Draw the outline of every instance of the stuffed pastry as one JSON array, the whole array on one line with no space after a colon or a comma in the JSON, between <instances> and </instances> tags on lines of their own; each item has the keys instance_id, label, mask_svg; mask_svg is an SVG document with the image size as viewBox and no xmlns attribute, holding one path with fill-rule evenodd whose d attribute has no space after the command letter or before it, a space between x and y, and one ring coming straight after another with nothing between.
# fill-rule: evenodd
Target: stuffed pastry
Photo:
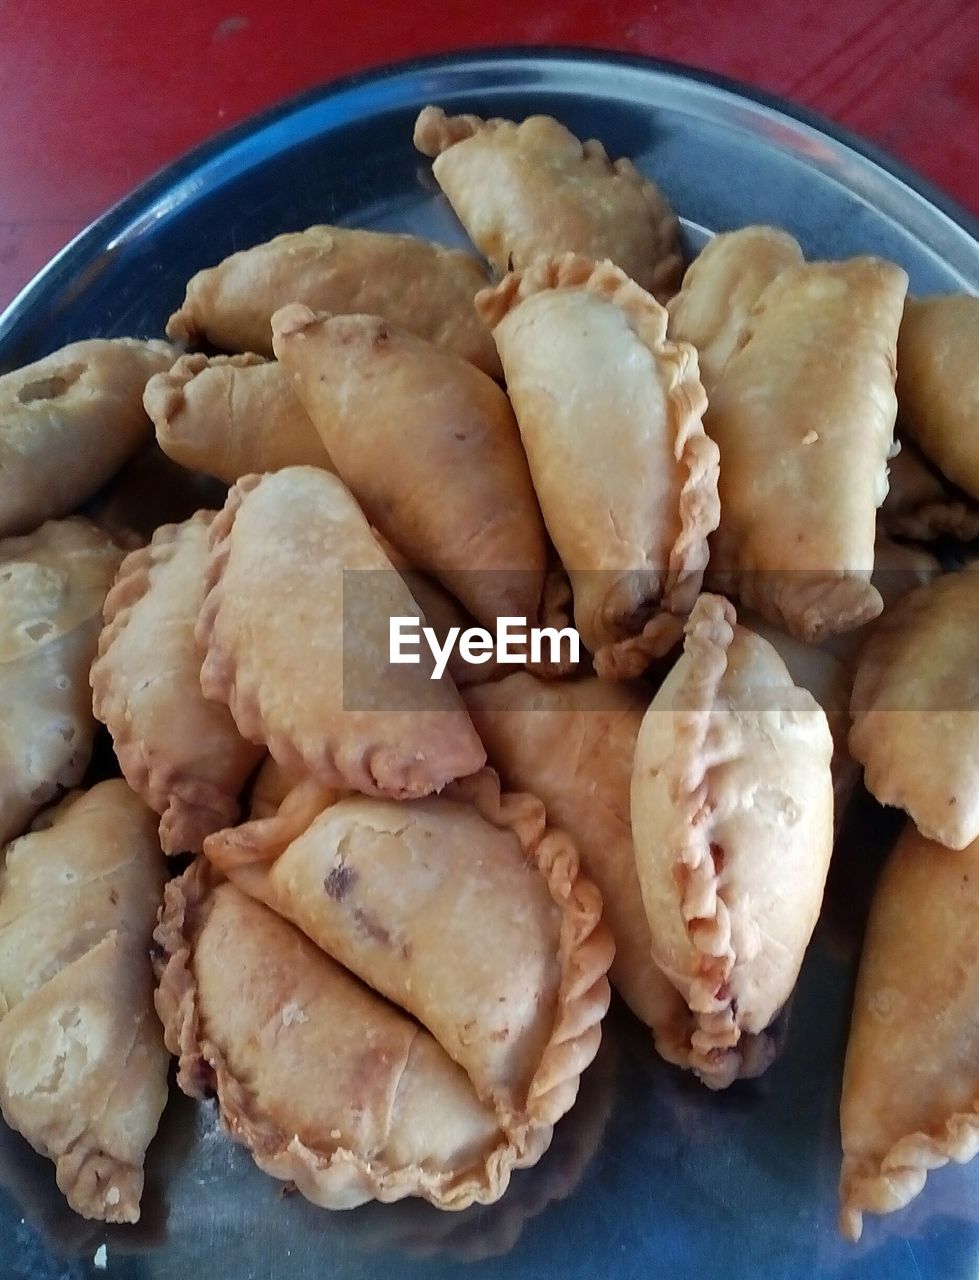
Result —
<instances>
[{"instance_id":1,"label":"stuffed pastry","mask_svg":"<svg viewBox=\"0 0 979 1280\"><path fill-rule=\"evenodd\" d=\"M979 297L962 295L907 299L898 346L898 397L903 428L941 473L973 499L979 499Z\"/></svg>"},{"instance_id":2,"label":"stuffed pastry","mask_svg":"<svg viewBox=\"0 0 979 1280\"><path fill-rule=\"evenodd\" d=\"M279 311L273 319L274 351L316 427L337 470L377 529L419 569L435 575L484 626L495 628L499 616L516 616L537 623L547 552L544 527L508 396L493 380L467 362L379 318L367 316L318 317L299 304Z\"/></svg>"},{"instance_id":3,"label":"stuffed pastry","mask_svg":"<svg viewBox=\"0 0 979 1280\"><path fill-rule=\"evenodd\" d=\"M883 617L860 654L851 703L850 750L863 767L866 787L882 803L905 809L924 836L950 848L962 849L979 837L979 707L976 703L976 645L979 632L979 567L945 575L911 593Z\"/></svg>"},{"instance_id":4,"label":"stuffed pastry","mask_svg":"<svg viewBox=\"0 0 979 1280\"><path fill-rule=\"evenodd\" d=\"M193 344L204 342L225 351L272 355L271 317L276 310L294 301L331 314L374 314L462 357L494 377L499 375L499 362L489 334L473 310L474 294L487 283L484 269L473 256L413 236L321 225L275 237L270 241L233 254L214 267L200 271L189 281L182 307L170 317L166 331L173 340Z\"/></svg>"},{"instance_id":5,"label":"stuffed pastry","mask_svg":"<svg viewBox=\"0 0 979 1280\"><path fill-rule=\"evenodd\" d=\"M860 1238L863 1213L889 1213L902 1208L923 1190L928 1173L952 1160L963 1164L979 1152L979 922L979 841L956 853L925 839L908 823L877 884L864 941L845 1065L840 1116L843 1156L840 1184L841 1230L850 1239Z\"/></svg>"},{"instance_id":6,"label":"stuffed pastry","mask_svg":"<svg viewBox=\"0 0 979 1280\"><path fill-rule=\"evenodd\" d=\"M710 399L727 364L743 342L748 327L750 313L768 284L786 268L802 264L804 260L800 245L791 235L774 227L754 225L713 237L686 271L680 291L668 303L669 321L668 332L671 340L688 342L697 349L701 381Z\"/></svg>"},{"instance_id":7,"label":"stuffed pastry","mask_svg":"<svg viewBox=\"0 0 979 1280\"><path fill-rule=\"evenodd\" d=\"M111 1222L137 1222L143 1185L143 1161L166 1101L168 1058L153 1006L153 980L148 950L165 878L154 817L121 780L109 780L84 793L73 793L42 817L39 828L8 846L0 879L0 1102L5 1120L56 1165L58 1186L78 1214Z\"/></svg>"},{"instance_id":8,"label":"stuffed pastry","mask_svg":"<svg viewBox=\"0 0 979 1280\"><path fill-rule=\"evenodd\" d=\"M353 498L338 478L319 468L298 467L240 480L212 526L208 594L197 625L197 638L206 653L200 677L205 696L227 704L244 738L264 744L284 768L312 774L326 784L397 797L424 795L482 767L486 757L457 691L450 679L432 680L433 662L423 648L418 665L390 663L390 618L421 616L405 584L382 550Z\"/></svg>"},{"instance_id":9,"label":"stuffed pastry","mask_svg":"<svg viewBox=\"0 0 979 1280\"><path fill-rule=\"evenodd\" d=\"M887 492L887 460L892 451L895 414L894 371L896 340L908 277L899 267L867 256L836 263L818 263L786 268L765 290L750 318L746 342L728 364L711 398L704 426L720 448L720 526L711 544L711 582L808 641L863 625L881 612L881 598L869 579L873 569L876 512Z\"/></svg>"},{"instance_id":10,"label":"stuffed pastry","mask_svg":"<svg viewBox=\"0 0 979 1280\"><path fill-rule=\"evenodd\" d=\"M155 427L158 443L165 453L181 466L207 473L231 485L244 474L269 472L293 465L312 465L334 470L321 439L291 387L289 380L277 363L251 354L212 357L193 354L181 357L169 371L153 376L144 392L144 406Z\"/></svg>"},{"instance_id":11,"label":"stuffed pastry","mask_svg":"<svg viewBox=\"0 0 979 1280\"><path fill-rule=\"evenodd\" d=\"M527 272L511 274L494 290L478 295L477 305L493 331L548 532L572 582L576 627L603 675L636 675L651 657L667 652L682 632L682 619L695 600L707 561L707 536L718 524L718 450L704 433L701 419L706 403L693 347L666 339L666 311L617 268L570 255L539 262Z\"/></svg>"},{"instance_id":12,"label":"stuffed pastry","mask_svg":"<svg viewBox=\"0 0 979 1280\"><path fill-rule=\"evenodd\" d=\"M979 504L954 487L927 462L916 447L906 439L901 439L899 452L890 459L888 470L888 494L878 514L878 530L890 536L928 542L946 535L962 541L972 541L979 537Z\"/></svg>"},{"instance_id":13,"label":"stuffed pastry","mask_svg":"<svg viewBox=\"0 0 979 1280\"><path fill-rule=\"evenodd\" d=\"M525 793L500 793L498 778L488 769L432 798L401 803L361 795L335 800L308 783L293 791L275 818L216 833L205 842L205 856L238 887L288 919L341 964L420 1021L467 1074L480 1100L493 1105L506 1132L522 1143L531 1129L552 1124L573 1105L581 1072L595 1055L609 1001L608 969L614 946L602 921L599 890L578 871L578 854L567 835L547 829L542 803Z\"/></svg>"},{"instance_id":14,"label":"stuffed pastry","mask_svg":"<svg viewBox=\"0 0 979 1280\"><path fill-rule=\"evenodd\" d=\"M93 495L152 434L142 403L142 394L148 378L171 364L177 353L167 343L129 339L94 339L71 344L32 364L0 376L0 536L31 531L48 518L67 515Z\"/></svg>"},{"instance_id":15,"label":"stuffed pastry","mask_svg":"<svg viewBox=\"0 0 979 1280\"><path fill-rule=\"evenodd\" d=\"M169 1046L179 1060L178 1085L193 1097L215 1092L223 1121L232 1138L248 1147L259 1167L272 1176L293 1182L310 1201L327 1208L346 1209L373 1199L390 1202L414 1194L446 1210L496 1200L506 1190L512 1168L534 1163L550 1141L550 1130L539 1131L522 1151L504 1135L492 1107L480 1102L464 1072L422 1027L368 988L288 922L216 875L202 859L169 885L156 937L164 955L156 1001Z\"/></svg>"},{"instance_id":16,"label":"stuffed pastry","mask_svg":"<svg viewBox=\"0 0 979 1280\"><path fill-rule=\"evenodd\" d=\"M83 518L47 522L32 535L0 541L0 844L23 832L34 814L57 795L60 788L77 785L89 764L96 727L88 685L89 669L97 649L103 602L123 554L106 535Z\"/></svg>"},{"instance_id":17,"label":"stuffed pastry","mask_svg":"<svg viewBox=\"0 0 979 1280\"><path fill-rule=\"evenodd\" d=\"M239 793L261 757L261 749L241 737L226 706L205 699L199 682L203 656L193 634L205 594L205 575L209 558L208 532L214 512L200 512L183 524L160 527L149 546L131 553L123 563L104 604L104 627L91 673L94 713L109 728L122 771L133 790L160 816L160 842L165 853L200 852L205 835L237 821Z\"/></svg>"},{"instance_id":18,"label":"stuffed pastry","mask_svg":"<svg viewBox=\"0 0 979 1280\"><path fill-rule=\"evenodd\" d=\"M833 844L832 741L825 714L808 691L797 687L771 644L736 623L734 608L720 596L701 596L687 623L684 651L647 711L638 736L632 785L632 821L638 871L656 961L686 1000L695 1018L690 1064L706 1085L721 1089L742 1073L748 1048L763 1068L766 1054L756 1045L792 993L819 911Z\"/></svg>"},{"instance_id":19,"label":"stuffed pastry","mask_svg":"<svg viewBox=\"0 0 979 1280\"><path fill-rule=\"evenodd\" d=\"M433 174L476 247L488 259L498 274L529 268L536 258L572 252L598 260L609 259L642 287L663 301L676 291L682 270L677 220L663 194L626 159L611 161L600 141L581 141L551 116L533 116L518 124L504 119L485 120L472 115L449 117L438 107L428 106L419 114L414 131L415 146L434 161Z\"/></svg>"},{"instance_id":20,"label":"stuffed pastry","mask_svg":"<svg viewBox=\"0 0 979 1280\"><path fill-rule=\"evenodd\" d=\"M463 696L490 759L508 789L533 793L544 803L549 823L568 834L576 844L584 870L597 885L603 897L603 916L615 939L615 954L608 977L632 1010L653 1031L658 1051L668 1060L685 1064L689 1049L689 1013L680 995L652 961L650 936L637 875L630 820L630 791L636 738L650 695L630 684L604 682L594 678L557 682L543 680L521 671L498 682L468 689Z\"/></svg>"}]
</instances>

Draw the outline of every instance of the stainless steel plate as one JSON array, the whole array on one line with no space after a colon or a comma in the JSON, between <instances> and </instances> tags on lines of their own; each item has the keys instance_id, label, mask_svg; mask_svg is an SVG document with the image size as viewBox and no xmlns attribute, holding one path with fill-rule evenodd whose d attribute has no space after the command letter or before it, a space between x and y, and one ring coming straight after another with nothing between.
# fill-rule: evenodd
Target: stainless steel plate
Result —
<instances>
[{"instance_id":1,"label":"stainless steel plate","mask_svg":"<svg viewBox=\"0 0 979 1280\"><path fill-rule=\"evenodd\" d=\"M59 1200L51 1167L0 1125L0 1276L47 1280L62 1276L290 1278L299 1275L404 1280L465 1276L522 1280L548 1275L598 1280L663 1276L974 1280L979 1268L979 1166L937 1171L909 1210L881 1221L870 1218L860 1245L846 1245L836 1236L837 1104L856 952L873 875L896 832L895 820L865 801L854 809L834 861L827 905L786 1021L784 1055L765 1078L717 1097L654 1058L648 1035L622 1010L614 1009L599 1059L585 1077L580 1104L558 1127L553 1148L536 1169L518 1174L500 1205L444 1215L423 1205L369 1206L342 1215L318 1211L265 1177L219 1132L210 1106L197 1107L175 1091L149 1158L143 1221L136 1228L106 1228L77 1219ZM75 239L0 317L0 369L14 367L74 339L95 335L158 334L193 271L276 233L323 220L409 231L459 245L465 240L410 142L414 115L427 101L494 115L555 114L581 136L599 136L613 154L629 155L664 188L683 218L689 249L711 232L763 220L790 228L810 256L885 255L907 267L914 291L979 290L979 242L967 216L885 156L806 114L727 82L668 64L587 52L519 50L468 54L393 67L319 89L217 139L165 171ZM106 1269L94 1262L104 1243Z\"/></svg>"}]
</instances>

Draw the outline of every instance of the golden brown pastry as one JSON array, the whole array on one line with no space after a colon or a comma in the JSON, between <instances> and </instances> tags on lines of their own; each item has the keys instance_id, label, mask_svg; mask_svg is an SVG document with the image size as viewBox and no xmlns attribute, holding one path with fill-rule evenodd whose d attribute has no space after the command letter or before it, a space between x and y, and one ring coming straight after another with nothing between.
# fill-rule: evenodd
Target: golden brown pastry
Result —
<instances>
[{"instance_id":1,"label":"golden brown pastry","mask_svg":"<svg viewBox=\"0 0 979 1280\"><path fill-rule=\"evenodd\" d=\"M503 119L484 120L472 115L449 117L438 107L428 106L420 113L413 132L416 148L434 159L433 173L474 244L500 274L530 267L535 258L573 252L598 260L610 259L642 287L664 301L677 289L682 268L677 220L663 194L626 159L611 162L600 141L581 142L553 117L533 116L519 124Z\"/></svg>"},{"instance_id":2,"label":"golden brown pastry","mask_svg":"<svg viewBox=\"0 0 979 1280\"><path fill-rule=\"evenodd\" d=\"M479 1098L494 1105L505 1131L521 1145L534 1128L551 1125L573 1105L581 1072L595 1055L610 997L606 974L613 952L611 936L601 921L601 897L595 886L578 873L578 855L567 835L547 829L542 803L525 793L501 793L496 775L487 769L436 797L402 803L359 796L334 801L309 783L294 790L275 818L216 833L205 842L205 856L240 888L291 921L338 962L418 1019L469 1077Z\"/></svg>"},{"instance_id":3,"label":"golden brown pastry","mask_svg":"<svg viewBox=\"0 0 979 1280\"><path fill-rule=\"evenodd\" d=\"M974 499L979 499L979 298L966 295L908 298L901 325L898 349L898 397L903 428L944 476Z\"/></svg>"},{"instance_id":4,"label":"golden brown pastry","mask_svg":"<svg viewBox=\"0 0 979 1280\"><path fill-rule=\"evenodd\" d=\"M746 341L728 365L711 398L704 426L720 447L721 524L711 543L711 581L802 638L813 641L863 625L881 612L881 599L869 580L873 568L876 511L887 491L886 470L895 420L894 369L896 341L907 278L902 269L867 256L837 263L818 263L786 268L765 290L751 315Z\"/></svg>"},{"instance_id":5,"label":"golden brown pastry","mask_svg":"<svg viewBox=\"0 0 979 1280\"><path fill-rule=\"evenodd\" d=\"M25 367L0 376L0 536L31 531L48 518L65 516L93 495L151 435L150 425L142 406L142 393L149 376L171 365L176 353L168 344L127 339L94 339L71 344Z\"/></svg>"},{"instance_id":6,"label":"golden brown pastry","mask_svg":"<svg viewBox=\"0 0 979 1280\"><path fill-rule=\"evenodd\" d=\"M951 484L927 463L917 448L904 438L900 443L900 451L890 459L888 470L888 494L878 514L878 528L887 535L929 542L944 535L963 541L971 541L979 537L979 505Z\"/></svg>"},{"instance_id":7,"label":"golden brown pastry","mask_svg":"<svg viewBox=\"0 0 979 1280\"><path fill-rule=\"evenodd\" d=\"M389 619L396 616L421 616L403 581L384 554L352 497L338 478L318 468L298 467L240 480L211 529L212 557L208 575L209 593L198 622L197 639L207 652L200 677L205 696L227 703L243 737L264 744L286 769L310 773L326 784L399 797L423 795L481 767L486 757L454 685L448 678L430 680L434 665L424 648L418 666L389 663Z\"/></svg>"},{"instance_id":8,"label":"golden brown pastry","mask_svg":"<svg viewBox=\"0 0 979 1280\"><path fill-rule=\"evenodd\" d=\"M474 723L505 788L533 793L545 804L549 824L568 833L577 846L584 869L602 891L603 917L615 939L615 956L609 972L610 980L636 1015L653 1030L658 1051L668 1060L685 1065L689 1054L689 1013L681 997L652 961L650 936L637 875L630 820L630 790L636 739L650 696L640 688L623 682L613 684L593 678L559 682L542 680L520 671L496 683L468 689L463 696Z\"/></svg>"},{"instance_id":9,"label":"golden brown pastry","mask_svg":"<svg viewBox=\"0 0 979 1280\"><path fill-rule=\"evenodd\" d=\"M671 340L688 342L697 349L701 382L710 398L727 364L743 342L749 323L750 313L768 284L785 269L802 263L804 259L799 243L786 232L770 226L754 225L713 237L686 271L680 291L668 303L669 321L668 332Z\"/></svg>"},{"instance_id":10,"label":"golden brown pastry","mask_svg":"<svg viewBox=\"0 0 979 1280\"><path fill-rule=\"evenodd\" d=\"M547 553L544 528L513 413L505 393L492 380L469 363L373 316L318 317L298 303L273 316L273 348L341 475L373 524L419 569L435 575L484 626L495 627L498 616L516 616L537 622Z\"/></svg>"},{"instance_id":11,"label":"golden brown pastry","mask_svg":"<svg viewBox=\"0 0 979 1280\"><path fill-rule=\"evenodd\" d=\"M200 512L183 524L160 527L149 546L127 556L105 601L103 629L91 673L94 713L109 728L122 771L130 785L160 817L160 840L164 853L200 852L205 835L237 821L238 796L261 755L261 749L242 739L226 706L204 699L199 678L204 655L194 639L195 625L206 594L205 575L209 558L208 532L215 512Z\"/></svg>"},{"instance_id":12,"label":"golden brown pastry","mask_svg":"<svg viewBox=\"0 0 979 1280\"><path fill-rule=\"evenodd\" d=\"M646 713L637 743L632 790L632 819L638 871L657 963L685 998L694 1015L690 1065L710 1088L723 1088L750 1065L752 1072L766 1065L765 1032L791 994L819 912L833 843L832 741L825 714L808 691L798 688L772 646L737 623L732 605L721 597L705 595L698 600L687 624L684 651Z\"/></svg>"},{"instance_id":13,"label":"golden brown pastry","mask_svg":"<svg viewBox=\"0 0 979 1280\"><path fill-rule=\"evenodd\" d=\"M861 652L852 694L850 752L864 767L865 785L880 802L906 810L924 836L950 848L962 849L979 837L979 708L976 704L976 647L979 634L979 568L970 568L963 572L945 575L918 589L885 614Z\"/></svg>"},{"instance_id":14,"label":"golden brown pastry","mask_svg":"<svg viewBox=\"0 0 979 1280\"><path fill-rule=\"evenodd\" d=\"M840 1184L841 1230L849 1239L859 1239L864 1212L889 1213L902 1208L923 1190L928 1173L952 1160L964 1164L979 1151L979 858L979 841L956 853L927 840L908 823L877 885L864 941L845 1066L840 1114L843 1156Z\"/></svg>"},{"instance_id":15,"label":"golden brown pastry","mask_svg":"<svg viewBox=\"0 0 979 1280\"><path fill-rule=\"evenodd\" d=\"M706 405L694 348L666 340L666 311L617 268L568 254L507 277L495 290L480 294L476 304L493 330L548 532L572 581L576 625L586 648L595 655L601 675L632 676L675 643L699 589L707 559L707 534L718 526L717 448L704 434L701 417Z\"/></svg>"},{"instance_id":16,"label":"golden brown pastry","mask_svg":"<svg viewBox=\"0 0 979 1280\"><path fill-rule=\"evenodd\" d=\"M466 1075L425 1030L389 1002L382 1000L283 919L227 882L220 882L202 859L169 885L156 937L166 956L156 1000L169 1048L179 1059L178 1085L193 1097L216 1091L223 1122L233 1138L248 1147L260 1168L272 1176L293 1182L308 1199L324 1207L343 1210L373 1199L390 1202L415 1194L446 1210L494 1201L506 1191L512 1169L536 1162L550 1140L550 1130L537 1131L523 1151L504 1136L492 1108L479 1102Z\"/></svg>"},{"instance_id":17,"label":"golden brown pastry","mask_svg":"<svg viewBox=\"0 0 979 1280\"><path fill-rule=\"evenodd\" d=\"M109 780L84 793L73 793L42 818L39 828L8 846L0 878L0 1102L5 1120L56 1165L58 1186L79 1215L113 1222L137 1222L143 1185L143 1160L166 1102L168 1059L153 1006L153 982L148 950L165 877L153 816L120 780Z\"/></svg>"},{"instance_id":18,"label":"golden brown pastry","mask_svg":"<svg viewBox=\"0 0 979 1280\"><path fill-rule=\"evenodd\" d=\"M48 522L31 535L0 541L0 844L23 832L33 815L64 787L77 785L88 766L96 727L88 686L88 671L97 649L102 604L123 554L106 535L82 518Z\"/></svg>"},{"instance_id":19,"label":"golden brown pastry","mask_svg":"<svg viewBox=\"0 0 979 1280\"><path fill-rule=\"evenodd\" d=\"M320 437L292 389L288 378L277 363L252 354L212 357L192 353L181 357L169 371L155 375L148 383L144 395L144 406L156 429L158 443L165 453L182 466L207 473L231 485L244 474L274 471L290 465L312 465L334 470Z\"/></svg>"},{"instance_id":20,"label":"golden brown pastry","mask_svg":"<svg viewBox=\"0 0 979 1280\"><path fill-rule=\"evenodd\" d=\"M248 811L249 821L275 816L288 795L300 784L308 780L308 776L305 772L286 769L268 754L256 773L250 789Z\"/></svg>"},{"instance_id":21,"label":"golden brown pastry","mask_svg":"<svg viewBox=\"0 0 979 1280\"><path fill-rule=\"evenodd\" d=\"M173 340L194 344L205 341L222 350L272 355L271 317L276 310L294 301L331 314L374 314L472 362L491 376L499 376L499 363L490 337L473 310L473 296L486 282L485 270L471 255L411 236L321 225L287 234L229 256L216 266L199 272L190 280L182 307L169 318L166 332Z\"/></svg>"}]
</instances>

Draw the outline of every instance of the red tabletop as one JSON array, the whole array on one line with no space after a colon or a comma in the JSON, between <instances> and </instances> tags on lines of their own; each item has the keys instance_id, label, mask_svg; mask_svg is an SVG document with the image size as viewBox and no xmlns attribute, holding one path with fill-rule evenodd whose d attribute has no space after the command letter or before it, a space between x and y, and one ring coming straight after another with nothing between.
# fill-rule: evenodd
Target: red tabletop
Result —
<instances>
[{"instance_id":1,"label":"red tabletop","mask_svg":"<svg viewBox=\"0 0 979 1280\"><path fill-rule=\"evenodd\" d=\"M202 139L292 93L342 74L401 58L475 45L560 43L619 49L673 59L734 76L822 112L888 149L979 213L979 0L553 0L485 0L347 0L343 5L314 0L201 0L163 4L155 0L4 0L0 10L0 307L74 234L149 174Z\"/></svg>"}]
</instances>

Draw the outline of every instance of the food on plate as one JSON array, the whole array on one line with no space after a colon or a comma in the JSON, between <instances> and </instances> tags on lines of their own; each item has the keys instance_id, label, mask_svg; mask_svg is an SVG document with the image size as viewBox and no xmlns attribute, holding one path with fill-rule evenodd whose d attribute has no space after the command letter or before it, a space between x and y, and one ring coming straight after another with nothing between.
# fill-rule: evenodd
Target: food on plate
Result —
<instances>
[{"instance_id":1,"label":"food on plate","mask_svg":"<svg viewBox=\"0 0 979 1280\"><path fill-rule=\"evenodd\" d=\"M505 1131L521 1145L533 1130L553 1124L573 1105L581 1072L595 1055L609 1001L607 973L613 949L597 888L579 872L577 850L566 835L547 828L543 804L529 794L501 793L497 776L489 769L433 798L400 802L356 795L336 800L309 784L292 792L276 817L214 834L205 843L205 856L238 887L292 922L335 960L417 1019L467 1074L480 1100L492 1104Z\"/></svg>"},{"instance_id":2,"label":"food on plate","mask_svg":"<svg viewBox=\"0 0 979 1280\"><path fill-rule=\"evenodd\" d=\"M902 427L943 475L974 499L979 499L979 297L962 295L908 298L901 326L898 347L898 396Z\"/></svg>"},{"instance_id":3,"label":"food on plate","mask_svg":"<svg viewBox=\"0 0 979 1280\"><path fill-rule=\"evenodd\" d=\"M499 616L514 616L537 622L547 555L545 530L508 397L493 380L469 363L375 316L322 317L297 303L273 316L274 350L340 474L372 523L418 568L438 578L484 626L494 627Z\"/></svg>"},{"instance_id":4,"label":"food on plate","mask_svg":"<svg viewBox=\"0 0 979 1280\"><path fill-rule=\"evenodd\" d=\"M277 363L252 354L211 357L193 353L181 357L170 370L151 377L144 394L144 406L155 427L159 445L168 456L188 469L204 472L231 485L244 474L273 471L292 465L312 465L334 470L321 439L291 387L289 378Z\"/></svg>"},{"instance_id":5,"label":"food on plate","mask_svg":"<svg viewBox=\"0 0 979 1280\"><path fill-rule=\"evenodd\" d=\"M248 801L248 821L275 816L288 795L299 785L308 781L308 774L302 770L292 770L284 768L270 755L266 755L251 784Z\"/></svg>"},{"instance_id":6,"label":"food on plate","mask_svg":"<svg viewBox=\"0 0 979 1280\"><path fill-rule=\"evenodd\" d=\"M505 1191L512 1168L534 1163L550 1141L550 1130L538 1131L522 1149L506 1137L492 1108L478 1099L468 1078L429 1034L394 1005L380 998L283 918L216 876L202 859L170 884L156 938L164 954L156 1002L170 1048L179 1059L178 1084L193 1097L216 1091L224 1125L269 1175L293 1182L308 1199L326 1208L347 1209L371 1199L391 1201L415 1194L446 1210L494 1201Z\"/></svg>"},{"instance_id":7,"label":"food on plate","mask_svg":"<svg viewBox=\"0 0 979 1280\"><path fill-rule=\"evenodd\" d=\"M718 450L704 433L701 417L706 405L693 347L666 339L667 312L613 265L566 254L507 277L496 289L479 295L477 305L493 331L547 528L572 582L576 625L586 649L595 654L600 674L632 676L678 641L683 619L695 600L707 561L707 536L718 523Z\"/></svg>"},{"instance_id":8,"label":"food on plate","mask_svg":"<svg viewBox=\"0 0 979 1280\"><path fill-rule=\"evenodd\" d=\"M979 630L979 567L947 574L916 590L884 615L861 651L852 693L850 751L863 766L866 787L881 803L904 808L925 837L953 849L963 849L979 837L979 707L976 703L976 667Z\"/></svg>"},{"instance_id":9,"label":"food on plate","mask_svg":"<svg viewBox=\"0 0 979 1280\"><path fill-rule=\"evenodd\" d=\"M491 338L472 308L474 294L487 283L484 269L473 256L413 236L321 225L275 237L270 241L233 254L215 266L199 272L189 281L183 305L169 319L166 332L173 340L194 344L206 342L223 351L272 355L271 316L280 308L294 301L330 314L374 314L468 360L494 377L499 375L499 363Z\"/></svg>"},{"instance_id":10,"label":"food on plate","mask_svg":"<svg viewBox=\"0 0 979 1280\"><path fill-rule=\"evenodd\" d=\"M764 1068L769 1058L766 1031L792 993L820 908L833 842L832 741L825 714L808 691L797 687L770 643L737 624L733 606L718 596L700 597L687 623L684 651L647 710L637 742L632 787L632 820L638 872L651 934L653 957L687 1002L694 1016L690 1061L697 1075L712 1088L724 1088L738 1076Z\"/></svg>"},{"instance_id":11,"label":"food on plate","mask_svg":"<svg viewBox=\"0 0 979 1280\"><path fill-rule=\"evenodd\" d=\"M898 266L865 256L838 263L814 263L784 269L764 291L751 315L745 343L729 363L711 398L704 426L720 448L720 525L711 542L711 585L732 592L744 603L810 642L863 625L881 612L882 600L869 580L873 569L876 513L887 491L886 469L893 442L895 348L908 276Z\"/></svg>"},{"instance_id":12,"label":"food on plate","mask_svg":"<svg viewBox=\"0 0 979 1280\"><path fill-rule=\"evenodd\" d=\"M389 619L396 616L419 616L417 605L383 551L353 498L338 477L315 467L295 467L239 480L212 526L208 594L198 622L197 639L206 652L200 679L205 696L227 704L243 737L264 744L284 768L308 772L327 785L350 787L372 795L422 796L482 767L486 756L456 689L449 679L431 680L432 662L423 650L418 665L393 665L389 660Z\"/></svg>"},{"instance_id":13,"label":"food on plate","mask_svg":"<svg viewBox=\"0 0 979 1280\"><path fill-rule=\"evenodd\" d=\"M979 537L979 504L954 487L926 461L918 449L906 439L901 439L899 452L890 459L888 470L888 494L878 513L879 530L892 537L928 541L947 536L963 541L972 541Z\"/></svg>"},{"instance_id":14,"label":"food on plate","mask_svg":"<svg viewBox=\"0 0 979 1280\"><path fill-rule=\"evenodd\" d=\"M142 393L149 376L171 365L176 353L167 343L129 339L93 339L68 345L34 363L0 376L0 536L30 532L48 518L65 516L96 493L151 435L150 425L142 406Z\"/></svg>"},{"instance_id":15,"label":"food on plate","mask_svg":"<svg viewBox=\"0 0 979 1280\"><path fill-rule=\"evenodd\" d=\"M239 795L261 756L260 748L242 739L226 706L206 699L199 683L203 656L193 634L206 593L205 575L209 559L208 533L215 513L203 510L184 523L159 527L149 546L132 552L124 561L103 606L104 624L91 674L94 714L109 728L122 771L133 790L160 816L160 840L164 853L200 852L205 835L237 821Z\"/></svg>"},{"instance_id":16,"label":"food on plate","mask_svg":"<svg viewBox=\"0 0 979 1280\"><path fill-rule=\"evenodd\" d=\"M598 260L609 259L646 290L664 302L677 289L682 268L677 219L662 193L626 159L611 161L600 141L581 142L555 118L534 115L521 123L466 115L449 117L439 107L426 106L415 123L414 140L419 151L434 159L432 172L474 244L500 275L529 268L536 258L572 252Z\"/></svg>"},{"instance_id":17,"label":"food on plate","mask_svg":"<svg viewBox=\"0 0 979 1280\"><path fill-rule=\"evenodd\" d=\"M34 814L63 788L78 785L89 763L96 728L88 685L88 672L98 644L102 604L123 554L107 536L84 518L49 521L32 534L0 541L0 844L23 832Z\"/></svg>"},{"instance_id":18,"label":"food on plate","mask_svg":"<svg viewBox=\"0 0 979 1280\"><path fill-rule=\"evenodd\" d=\"M841 1231L852 1240L860 1237L864 1212L883 1214L899 1210L923 1190L928 1173L952 1160L964 1164L979 1150L979 950L979 841L955 853L924 838L909 822L884 868L876 889L863 946L845 1066L840 1114L843 1154L840 1183Z\"/></svg>"},{"instance_id":19,"label":"food on plate","mask_svg":"<svg viewBox=\"0 0 979 1280\"><path fill-rule=\"evenodd\" d=\"M68 796L40 819L34 831L7 846L0 879L0 1103L5 1121L56 1164L58 1186L77 1214L111 1222L135 1222L139 1219L144 1157L166 1102L168 1059L153 1005L153 981L148 951L165 878L154 816L118 778Z\"/></svg>"},{"instance_id":20,"label":"food on plate","mask_svg":"<svg viewBox=\"0 0 979 1280\"><path fill-rule=\"evenodd\" d=\"M542 680L527 672L517 672L500 681L466 690L464 700L489 756L507 789L532 793L544 803L549 824L567 833L578 848L583 868L602 893L604 919L615 939L615 955L609 971L610 980L635 1014L653 1030L658 1051L668 1060L685 1065L689 1050L689 1014L684 1001L652 960L650 935L637 876L630 818L630 791L636 740L650 694L626 682L608 683L594 678L557 682Z\"/></svg>"},{"instance_id":21,"label":"food on plate","mask_svg":"<svg viewBox=\"0 0 979 1280\"><path fill-rule=\"evenodd\" d=\"M804 263L803 252L794 237L774 227L752 224L738 230L713 236L684 274L681 290L668 303L669 322L668 333L671 340L688 342L697 349L701 381L710 399L727 365L745 339L752 310L765 289L784 269Z\"/></svg>"}]
</instances>

